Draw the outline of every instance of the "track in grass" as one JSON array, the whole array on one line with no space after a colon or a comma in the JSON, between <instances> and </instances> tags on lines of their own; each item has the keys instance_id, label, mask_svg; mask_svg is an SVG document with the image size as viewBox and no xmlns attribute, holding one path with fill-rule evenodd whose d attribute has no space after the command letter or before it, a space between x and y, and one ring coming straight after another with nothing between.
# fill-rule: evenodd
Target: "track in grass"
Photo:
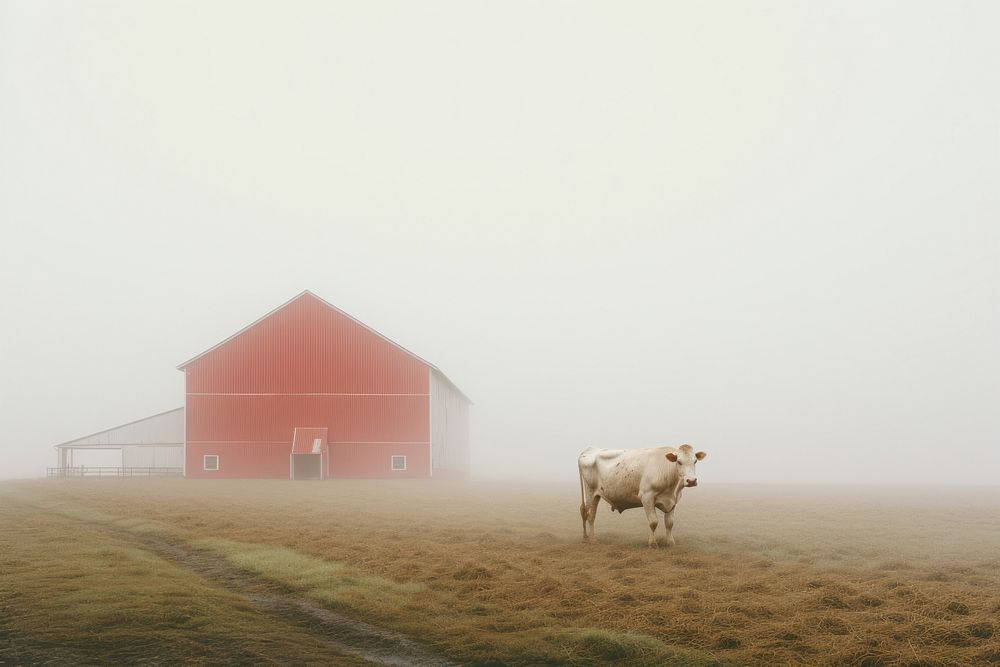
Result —
<instances>
[{"instance_id":1,"label":"track in grass","mask_svg":"<svg viewBox=\"0 0 1000 667\"><path fill-rule=\"evenodd\" d=\"M395 666L434 667L450 667L454 664L404 635L353 619L291 594L278 591L274 586L258 579L226 563L222 558L155 535L141 535L115 530L120 536L130 538L149 550L181 567L241 596L256 608L302 626L321 636L322 643L337 651L358 657L376 664Z\"/></svg>"},{"instance_id":2,"label":"track in grass","mask_svg":"<svg viewBox=\"0 0 1000 667\"><path fill-rule=\"evenodd\" d=\"M150 481L117 480L113 483L27 482L0 485L0 518L16 524L21 511L4 511L10 502L36 506L19 551L6 559L22 578L7 578L12 608L35 623L10 624L24 635L60 641L43 616L54 612L43 597L75 563L44 556L67 518L82 525L73 533L100 546L107 529L154 535L217 559L263 587L399 632L462 664L774 664L1000 664L998 560L1000 496L996 489L949 489L944 493L907 489L708 486L685 498L678 521L678 545L672 549L646 550L643 515L606 516L597 544L580 544L577 488L572 484L400 483L365 480L306 485L282 480ZM315 656L335 649L318 644L315 619L266 612L220 584L204 588L205 600L228 595L259 618L248 623L233 614L227 627L178 621L178 639L198 643L202 652L212 651L243 622L249 629L245 642L261 656L309 654L297 644L317 643ZM154 590L149 606L169 604L144 574L152 565L122 581L137 591ZM82 605L114 581L94 577L74 584ZM148 617L138 638L157 636L162 617L141 607L135 611ZM202 587L210 580L157 554L155 558ZM127 639L132 618L107 614L107 627ZM205 605L196 595L186 602L205 616ZM152 548L130 540L131 549L155 556ZM0 570L0 608L5 578Z\"/></svg>"}]
</instances>

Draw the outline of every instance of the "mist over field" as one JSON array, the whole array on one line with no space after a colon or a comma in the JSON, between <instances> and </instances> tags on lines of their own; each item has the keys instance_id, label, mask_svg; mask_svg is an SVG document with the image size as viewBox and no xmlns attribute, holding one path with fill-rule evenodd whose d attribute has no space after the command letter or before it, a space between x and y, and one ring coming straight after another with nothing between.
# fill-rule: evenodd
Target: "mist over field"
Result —
<instances>
[{"instance_id":1,"label":"mist over field","mask_svg":"<svg viewBox=\"0 0 1000 667\"><path fill-rule=\"evenodd\" d=\"M566 501L577 491L575 482L530 483L367 480L324 481L163 479L12 481L0 485L0 629L10 641L0 644L0 659L16 664L136 663L155 655L160 663L356 664L392 664L435 665L632 665L697 667L743 665L915 666L990 665L1000 661L1000 538L998 489L955 489L946 494L899 488L730 485L689 489L676 511L676 546L649 550L642 511L598 515L596 542L581 544L581 523ZM421 651L398 637L400 632L420 642Z\"/></svg>"},{"instance_id":2,"label":"mist over field","mask_svg":"<svg viewBox=\"0 0 1000 667\"><path fill-rule=\"evenodd\" d=\"M1000 664L1000 2L904 1L719 3L429 0L167 1L0 0L0 665L160 664L513 665L932 667ZM52 448L139 419L98 444L120 450ZM225 346L213 347L285 303L271 318Z\"/></svg>"},{"instance_id":3,"label":"mist over field","mask_svg":"<svg viewBox=\"0 0 1000 667\"><path fill-rule=\"evenodd\" d=\"M4 315L0 335L0 477L34 477L56 462L51 445L182 405L183 377L175 367L307 288L442 368L472 399L473 475L479 478L573 479L580 449L690 443L710 454L700 470L703 484L745 482L964 485L995 484L1000 466L1000 270L1000 54L997 3L862 2L741 4L468 3L35 2L0 1L0 292Z\"/></svg>"}]
</instances>

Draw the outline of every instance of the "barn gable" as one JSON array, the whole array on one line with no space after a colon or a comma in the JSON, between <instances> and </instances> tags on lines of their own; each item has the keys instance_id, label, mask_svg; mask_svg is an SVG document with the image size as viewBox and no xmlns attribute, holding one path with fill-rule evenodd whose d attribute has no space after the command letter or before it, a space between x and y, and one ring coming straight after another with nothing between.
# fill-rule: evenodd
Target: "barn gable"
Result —
<instances>
[{"instance_id":1,"label":"barn gable","mask_svg":"<svg viewBox=\"0 0 1000 667\"><path fill-rule=\"evenodd\" d=\"M440 434L431 439L435 397L448 398L453 415L459 403L467 413L469 401L437 368L307 290L212 348L179 366L186 376L186 475L209 477L294 477L289 460L310 461L293 450L295 429L324 429L327 435L320 477L428 476L432 474L432 442L451 449L467 447L467 436ZM461 452L444 457L449 462L462 461Z\"/></svg>"},{"instance_id":2,"label":"barn gable","mask_svg":"<svg viewBox=\"0 0 1000 667\"><path fill-rule=\"evenodd\" d=\"M261 359L261 347L270 348L269 352L281 354L283 345L296 345L300 354L295 357L283 356L279 363L286 364L282 369L259 367L257 379L273 387L275 382L283 386L311 387L316 391L347 388L358 375L351 373L352 366L379 364L385 362L416 368L420 366L436 373L467 401L472 402L439 368L335 306L309 291L305 290L223 341L176 367L189 373L196 369L206 375L212 374L211 359L217 358L216 364L230 366L241 357L253 354ZM308 368L288 368L287 363L296 359L308 359L312 365L317 360L329 359L330 355L339 352L337 337L350 346L342 367L329 374L318 376ZM283 337L288 326L295 327L297 338L293 341Z\"/></svg>"},{"instance_id":3,"label":"barn gable","mask_svg":"<svg viewBox=\"0 0 1000 667\"><path fill-rule=\"evenodd\" d=\"M349 393L366 394L385 393L390 387L396 393L426 393L426 363L309 293L305 292L181 367L188 374L188 393L222 392L253 393Z\"/></svg>"}]
</instances>

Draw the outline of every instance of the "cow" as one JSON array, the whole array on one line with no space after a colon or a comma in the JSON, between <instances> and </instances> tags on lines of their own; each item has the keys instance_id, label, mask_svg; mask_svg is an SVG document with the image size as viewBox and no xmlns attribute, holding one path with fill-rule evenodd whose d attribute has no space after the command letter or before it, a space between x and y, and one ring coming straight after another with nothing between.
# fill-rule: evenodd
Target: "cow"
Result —
<instances>
[{"instance_id":1,"label":"cow","mask_svg":"<svg viewBox=\"0 0 1000 667\"><path fill-rule=\"evenodd\" d=\"M641 507L645 510L650 530L648 541L649 547L659 547L655 533L658 523L656 509L663 511L667 547L676 544L672 534L674 510L684 488L697 486L696 463L706 457L705 452L695 450L687 443L678 448L666 446L631 450L615 450L590 447L581 452L578 460L581 489L580 513L583 521L584 542L596 538L594 523L599 503L603 499L609 503L613 512Z\"/></svg>"}]
</instances>

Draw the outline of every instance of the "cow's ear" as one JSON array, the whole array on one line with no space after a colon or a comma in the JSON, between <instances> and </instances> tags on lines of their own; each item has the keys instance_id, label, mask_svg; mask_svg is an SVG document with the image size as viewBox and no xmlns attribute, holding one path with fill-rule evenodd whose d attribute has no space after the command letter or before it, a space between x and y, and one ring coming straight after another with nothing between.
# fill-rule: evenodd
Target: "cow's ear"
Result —
<instances>
[{"instance_id":1,"label":"cow's ear","mask_svg":"<svg viewBox=\"0 0 1000 667\"><path fill-rule=\"evenodd\" d=\"M706 453L702 451L698 451L695 455L696 459L700 461L700 460L704 459L707 455Z\"/></svg>"},{"instance_id":2,"label":"cow's ear","mask_svg":"<svg viewBox=\"0 0 1000 667\"><path fill-rule=\"evenodd\" d=\"M675 453L671 452L667 452L665 456L668 460L672 462L676 462L677 460L677 456Z\"/></svg>"}]
</instances>

